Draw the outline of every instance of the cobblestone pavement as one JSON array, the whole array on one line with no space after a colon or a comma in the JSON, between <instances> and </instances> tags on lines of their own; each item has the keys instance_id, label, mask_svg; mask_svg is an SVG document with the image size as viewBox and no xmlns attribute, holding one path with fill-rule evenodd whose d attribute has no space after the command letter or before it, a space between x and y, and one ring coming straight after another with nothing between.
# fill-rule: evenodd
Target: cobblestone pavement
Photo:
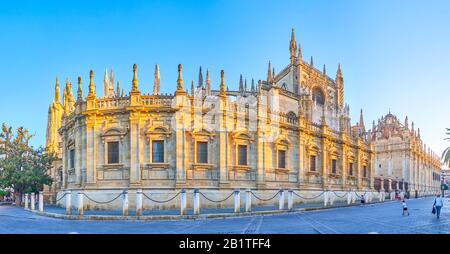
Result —
<instances>
[{"instance_id":1,"label":"cobblestone pavement","mask_svg":"<svg viewBox=\"0 0 450 254\"><path fill-rule=\"evenodd\" d=\"M402 208L399 201L395 201L368 205L364 207L357 206L306 212L295 212L287 214L217 219L180 220L176 221L79 221L56 219L42 216L26 211L21 208L9 206L0 206L0 233L45 233L56 234L127 233L166 233L170 234L175 233L185 234L200 233L228 234L233 233L254 234L277 233L288 234L292 233L325 234L355 233L360 234L376 233L385 234L450 233L450 199L445 200L440 220L430 213L434 198L422 198L407 201L411 216L402 216Z\"/></svg>"}]
</instances>

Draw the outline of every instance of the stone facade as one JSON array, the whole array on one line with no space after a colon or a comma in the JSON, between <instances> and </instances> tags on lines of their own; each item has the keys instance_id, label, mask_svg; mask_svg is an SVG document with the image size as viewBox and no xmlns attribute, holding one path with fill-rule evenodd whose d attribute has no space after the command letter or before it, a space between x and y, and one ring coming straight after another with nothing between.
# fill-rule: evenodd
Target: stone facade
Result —
<instances>
[{"instance_id":1,"label":"stone facade","mask_svg":"<svg viewBox=\"0 0 450 254\"><path fill-rule=\"evenodd\" d=\"M340 64L335 79L328 77L324 66L323 72L314 68L312 57L310 62L303 61L301 48L296 42L293 29L289 46L290 63L277 74L270 63L266 81L251 82L250 89L241 76L239 90L231 91L227 88L224 71L221 72L221 82L217 91L212 88L208 69L204 85L201 67L197 84L192 81L190 92L186 90L182 74L182 65L178 66L177 88L174 94L160 94L159 66L155 68L153 94L145 94L140 90L136 64L133 68L132 90L126 96L118 84L114 90L114 75L105 73L103 97L98 96L94 82L94 72L90 72L89 91L87 97L83 98L81 76L78 80L77 100L73 96L71 83L67 80L62 104L59 97L60 89L57 81L54 100L49 110L47 137L47 148L59 155L52 174L58 180L49 190L55 199L57 191L69 189L101 193L110 190L143 188L175 191L182 188L200 188L220 191L238 188L249 188L261 190L285 189L289 188L316 191L324 189L347 190L373 190L374 148L365 130L363 121L354 126L350 123L349 106L344 104L344 83Z\"/></svg>"},{"instance_id":2,"label":"stone facade","mask_svg":"<svg viewBox=\"0 0 450 254\"><path fill-rule=\"evenodd\" d=\"M370 135L376 151L375 162L375 186L376 190L383 189L386 191L397 190L406 190L415 194L416 192L438 192L440 188L441 178L441 165L439 156L424 144L420 137L420 129L414 130L414 122L409 126L407 116L402 124L397 117L389 112L388 114L380 118L377 124L373 121L373 126Z\"/></svg>"}]
</instances>

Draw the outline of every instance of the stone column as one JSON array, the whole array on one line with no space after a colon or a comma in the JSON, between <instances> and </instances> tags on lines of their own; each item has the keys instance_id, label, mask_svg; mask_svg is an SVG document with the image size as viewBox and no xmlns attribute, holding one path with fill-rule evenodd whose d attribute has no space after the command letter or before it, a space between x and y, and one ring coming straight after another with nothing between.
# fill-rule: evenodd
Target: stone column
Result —
<instances>
[{"instance_id":1,"label":"stone column","mask_svg":"<svg viewBox=\"0 0 450 254\"><path fill-rule=\"evenodd\" d=\"M40 212L44 212L44 201L43 199L44 195L43 191L40 191L39 194L39 210Z\"/></svg>"},{"instance_id":2,"label":"stone column","mask_svg":"<svg viewBox=\"0 0 450 254\"><path fill-rule=\"evenodd\" d=\"M29 193L26 193L25 196L25 204L24 208L28 210L29 208Z\"/></svg>"},{"instance_id":3,"label":"stone column","mask_svg":"<svg viewBox=\"0 0 450 254\"><path fill-rule=\"evenodd\" d=\"M323 197L324 207L327 207L328 205L328 191L325 191L324 189Z\"/></svg>"},{"instance_id":4,"label":"stone column","mask_svg":"<svg viewBox=\"0 0 450 254\"><path fill-rule=\"evenodd\" d=\"M78 214L79 216L83 216L84 214L84 193L81 191L79 191L78 194Z\"/></svg>"},{"instance_id":5,"label":"stone column","mask_svg":"<svg viewBox=\"0 0 450 254\"><path fill-rule=\"evenodd\" d=\"M240 213L240 190L238 189L236 190L234 190L234 212L236 213Z\"/></svg>"},{"instance_id":6,"label":"stone column","mask_svg":"<svg viewBox=\"0 0 450 254\"><path fill-rule=\"evenodd\" d=\"M328 198L330 206L333 206L335 197L334 193L333 195L331 191L328 191Z\"/></svg>"},{"instance_id":7,"label":"stone column","mask_svg":"<svg viewBox=\"0 0 450 254\"><path fill-rule=\"evenodd\" d=\"M139 115L130 116L130 127L129 131L130 143L129 151L130 155L130 184L133 186L139 186L140 182L140 159L141 161L140 154L140 130Z\"/></svg>"},{"instance_id":8,"label":"stone column","mask_svg":"<svg viewBox=\"0 0 450 254\"><path fill-rule=\"evenodd\" d=\"M288 193L288 210L291 211L293 210L293 190L289 190Z\"/></svg>"},{"instance_id":9,"label":"stone column","mask_svg":"<svg viewBox=\"0 0 450 254\"><path fill-rule=\"evenodd\" d=\"M196 189L194 191L194 215L199 215L200 213L200 196L199 191L200 190Z\"/></svg>"},{"instance_id":10,"label":"stone column","mask_svg":"<svg viewBox=\"0 0 450 254\"><path fill-rule=\"evenodd\" d=\"M67 190L66 193L66 197L65 195L66 201L66 215L71 215L72 213L71 195L71 190Z\"/></svg>"},{"instance_id":11,"label":"stone column","mask_svg":"<svg viewBox=\"0 0 450 254\"><path fill-rule=\"evenodd\" d=\"M136 189L136 214L137 216L141 216L143 211L143 193L142 189L138 189L137 191Z\"/></svg>"},{"instance_id":12,"label":"stone column","mask_svg":"<svg viewBox=\"0 0 450 254\"><path fill-rule=\"evenodd\" d=\"M180 213L181 215L185 215L187 214L187 210L186 209L187 205L186 190L184 189L183 188L180 192Z\"/></svg>"},{"instance_id":13,"label":"stone column","mask_svg":"<svg viewBox=\"0 0 450 254\"><path fill-rule=\"evenodd\" d=\"M283 210L284 208L285 201L284 192L285 191L281 190L279 192L279 210Z\"/></svg>"},{"instance_id":14,"label":"stone column","mask_svg":"<svg viewBox=\"0 0 450 254\"><path fill-rule=\"evenodd\" d=\"M123 216L128 216L129 214L129 205L128 194L128 190L124 190L122 196L123 194L123 200L122 204L123 204L122 206Z\"/></svg>"},{"instance_id":15,"label":"stone column","mask_svg":"<svg viewBox=\"0 0 450 254\"><path fill-rule=\"evenodd\" d=\"M251 212L251 208L252 206L251 202L252 198L251 195L252 197L251 190L249 189L246 190L246 195L245 210L247 212Z\"/></svg>"},{"instance_id":16,"label":"stone column","mask_svg":"<svg viewBox=\"0 0 450 254\"><path fill-rule=\"evenodd\" d=\"M347 204L350 205L352 200L352 196L350 191L348 191L347 194Z\"/></svg>"},{"instance_id":17,"label":"stone column","mask_svg":"<svg viewBox=\"0 0 450 254\"><path fill-rule=\"evenodd\" d=\"M86 176L87 184L93 185L96 181L96 149L97 143L96 136L95 131L96 133L96 125L95 118L94 118L89 117L86 121Z\"/></svg>"},{"instance_id":18,"label":"stone column","mask_svg":"<svg viewBox=\"0 0 450 254\"><path fill-rule=\"evenodd\" d=\"M33 193L35 192L31 193L31 210L33 210L34 212L35 208L35 193Z\"/></svg>"}]
</instances>

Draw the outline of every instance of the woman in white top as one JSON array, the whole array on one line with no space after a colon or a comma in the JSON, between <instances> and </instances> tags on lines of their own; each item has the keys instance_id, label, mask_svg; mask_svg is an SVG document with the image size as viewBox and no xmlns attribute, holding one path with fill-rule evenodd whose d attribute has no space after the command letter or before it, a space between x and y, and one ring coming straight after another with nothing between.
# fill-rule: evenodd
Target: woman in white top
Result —
<instances>
[{"instance_id":1,"label":"woman in white top","mask_svg":"<svg viewBox=\"0 0 450 254\"><path fill-rule=\"evenodd\" d=\"M443 199L440 195L436 195L438 196L436 197L434 202L434 206L436 209L436 213L438 220L440 216L440 212L443 205Z\"/></svg>"}]
</instances>

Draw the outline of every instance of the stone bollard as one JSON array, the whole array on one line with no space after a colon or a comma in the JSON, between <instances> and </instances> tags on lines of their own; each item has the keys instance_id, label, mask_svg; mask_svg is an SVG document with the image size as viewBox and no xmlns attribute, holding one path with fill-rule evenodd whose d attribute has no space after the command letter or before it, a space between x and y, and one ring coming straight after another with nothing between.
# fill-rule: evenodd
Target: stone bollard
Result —
<instances>
[{"instance_id":1,"label":"stone bollard","mask_svg":"<svg viewBox=\"0 0 450 254\"><path fill-rule=\"evenodd\" d=\"M333 194L331 193L333 192L329 191L329 196L328 194L329 202L330 206L333 206L334 202L336 196Z\"/></svg>"},{"instance_id":2,"label":"stone bollard","mask_svg":"<svg viewBox=\"0 0 450 254\"><path fill-rule=\"evenodd\" d=\"M142 189L137 189L136 192L136 214L137 216L141 216L143 211L143 193Z\"/></svg>"},{"instance_id":3,"label":"stone bollard","mask_svg":"<svg viewBox=\"0 0 450 254\"><path fill-rule=\"evenodd\" d=\"M252 198L251 195L252 197L251 190L249 189L246 190L246 195L245 210L247 212L251 212L252 206L251 202Z\"/></svg>"},{"instance_id":4,"label":"stone bollard","mask_svg":"<svg viewBox=\"0 0 450 254\"><path fill-rule=\"evenodd\" d=\"M31 202L30 200L31 206L31 210L34 211L35 209L35 193L31 193Z\"/></svg>"},{"instance_id":5,"label":"stone bollard","mask_svg":"<svg viewBox=\"0 0 450 254\"><path fill-rule=\"evenodd\" d=\"M71 215L72 213L71 195L71 190L67 190L66 193L66 215Z\"/></svg>"},{"instance_id":6,"label":"stone bollard","mask_svg":"<svg viewBox=\"0 0 450 254\"><path fill-rule=\"evenodd\" d=\"M282 190L280 190L279 193L279 210L283 210L284 208L285 199L284 195L284 191Z\"/></svg>"},{"instance_id":7,"label":"stone bollard","mask_svg":"<svg viewBox=\"0 0 450 254\"><path fill-rule=\"evenodd\" d=\"M394 200L395 198L395 193L394 192L390 192L390 200Z\"/></svg>"},{"instance_id":8,"label":"stone bollard","mask_svg":"<svg viewBox=\"0 0 450 254\"><path fill-rule=\"evenodd\" d=\"M43 198L44 194L43 191L40 191L39 194L39 212L44 212L44 202Z\"/></svg>"},{"instance_id":9,"label":"stone bollard","mask_svg":"<svg viewBox=\"0 0 450 254\"><path fill-rule=\"evenodd\" d=\"M240 191L241 190L237 189L235 190L234 191L234 212L236 213L240 213Z\"/></svg>"},{"instance_id":10,"label":"stone bollard","mask_svg":"<svg viewBox=\"0 0 450 254\"><path fill-rule=\"evenodd\" d=\"M186 215L187 213L187 208L186 210L187 205L186 190L184 189L183 188L180 192L180 215Z\"/></svg>"},{"instance_id":11,"label":"stone bollard","mask_svg":"<svg viewBox=\"0 0 450 254\"><path fill-rule=\"evenodd\" d=\"M351 198L352 200L351 196L351 193L349 192L347 192L347 204L350 205L351 203Z\"/></svg>"},{"instance_id":12,"label":"stone bollard","mask_svg":"<svg viewBox=\"0 0 450 254\"><path fill-rule=\"evenodd\" d=\"M26 193L25 196L25 207L24 208L28 210L29 208L29 193Z\"/></svg>"},{"instance_id":13,"label":"stone bollard","mask_svg":"<svg viewBox=\"0 0 450 254\"><path fill-rule=\"evenodd\" d=\"M81 191L79 191L78 194L78 214L79 216L83 216L84 214L84 193Z\"/></svg>"},{"instance_id":14,"label":"stone bollard","mask_svg":"<svg viewBox=\"0 0 450 254\"><path fill-rule=\"evenodd\" d=\"M328 205L328 191L324 191L323 196L324 207L327 207Z\"/></svg>"},{"instance_id":15,"label":"stone bollard","mask_svg":"<svg viewBox=\"0 0 450 254\"><path fill-rule=\"evenodd\" d=\"M200 196L199 191L200 190L196 189L194 191L194 215L199 215L200 213Z\"/></svg>"},{"instance_id":16,"label":"stone bollard","mask_svg":"<svg viewBox=\"0 0 450 254\"><path fill-rule=\"evenodd\" d=\"M129 214L129 205L128 194L128 190L124 190L122 194L123 194L123 200L122 204L123 208L122 210L123 212L123 216L128 216Z\"/></svg>"},{"instance_id":17,"label":"stone bollard","mask_svg":"<svg viewBox=\"0 0 450 254\"><path fill-rule=\"evenodd\" d=\"M291 211L293 210L293 190L289 190L288 193L288 210Z\"/></svg>"}]
</instances>

